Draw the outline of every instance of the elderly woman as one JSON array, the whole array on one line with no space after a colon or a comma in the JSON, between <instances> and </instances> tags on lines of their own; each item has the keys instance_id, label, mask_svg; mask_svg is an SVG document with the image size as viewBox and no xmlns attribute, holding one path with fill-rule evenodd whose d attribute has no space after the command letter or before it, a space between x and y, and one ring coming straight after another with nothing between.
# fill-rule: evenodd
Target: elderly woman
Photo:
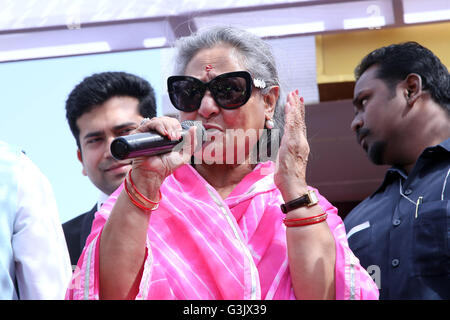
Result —
<instances>
[{"instance_id":1,"label":"elderly woman","mask_svg":"<svg viewBox=\"0 0 450 320\"><path fill-rule=\"evenodd\" d=\"M239 29L216 27L178 40L177 76L168 78L169 95L173 104L180 111L179 120L201 121L208 136L200 151L189 148L159 155L134 159L132 169L122 185L103 206L97 215L67 295L71 299L357 299L377 299L378 289L348 247L344 226L334 207L313 188L306 186L305 173L309 151L304 120L304 104L297 91L288 94L284 108L280 104L280 86L273 57L267 44L257 37ZM136 132L154 131L173 140L180 138L180 122L174 118L160 117L144 121ZM281 122L275 119L275 113L284 117L284 133L279 146L276 164L265 157L267 143L273 151L280 140L268 138L267 131L274 133ZM186 135L186 146L195 146L195 126Z\"/></svg>"}]
</instances>

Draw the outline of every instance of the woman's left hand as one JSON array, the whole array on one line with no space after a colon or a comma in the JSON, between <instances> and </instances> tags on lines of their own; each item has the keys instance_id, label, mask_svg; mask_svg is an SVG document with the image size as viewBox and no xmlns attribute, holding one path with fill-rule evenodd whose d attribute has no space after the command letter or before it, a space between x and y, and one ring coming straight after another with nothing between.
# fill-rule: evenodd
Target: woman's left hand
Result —
<instances>
[{"instance_id":1,"label":"woman's left hand","mask_svg":"<svg viewBox=\"0 0 450 320\"><path fill-rule=\"evenodd\" d=\"M286 202L299 197L307 192L306 173L307 162L310 150L306 135L305 112L305 106L302 98L298 96L298 89L289 93L287 97L287 101L285 107L285 124L284 133L279 150L277 158L277 166L275 172L274 180L283 197Z\"/></svg>"},{"instance_id":2,"label":"woman's left hand","mask_svg":"<svg viewBox=\"0 0 450 320\"><path fill-rule=\"evenodd\" d=\"M327 223L323 222L306 226L286 227L286 237L290 272L294 291L297 299L335 299L335 273L336 249L333 235ZM303 101L298 95L298 90L288 94L285 110L285 130L279 150L275 175L275 182L281 193L285 202L298 198L309 190L305 178L308 158L310 150L306 135L305 114L305 107ZM325 212L320 205L309 207L299 207L285 214L287 219L307 219Z\"/></svg>"}]
</instances>

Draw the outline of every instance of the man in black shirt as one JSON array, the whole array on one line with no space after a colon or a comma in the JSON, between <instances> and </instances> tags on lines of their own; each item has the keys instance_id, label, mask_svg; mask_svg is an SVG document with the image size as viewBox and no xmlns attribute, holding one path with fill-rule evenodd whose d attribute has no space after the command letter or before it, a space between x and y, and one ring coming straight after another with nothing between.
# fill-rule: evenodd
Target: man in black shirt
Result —
<instances>
[{"instance_id":1,"label":"man in black shirt","mask_svg":"<svg viewBox=\"0 0 450 320\"><path fill-rule=\"evenodd\" d=\"M349 213L344 222L350 247L362 264L377 281L380 291L380 299L450 299L450 82L449 71L430 50L413 42L379 48L365 57L355 71L357 80L354 91L355 116L351 126L355 132L358 142L364 149L373 163L392 165L378 189Z\"/></svg>"},{"instance_id":2,"label":"man in black shirt","mask_svg":"<svg viewBox=\"0 0 450 320\"><path fill-rule=\"evenodd\" d=\"M110 144L114 138L128 134L139 126L140 122L146 117L151 118L156 116L156 107L154 91L150 84L145 80L137 76L122 72L104 72L88 76L72 90L66 102L66 116L78 147L77 156L82 165L82 173L87 176L100 191L100 196L98 201L91 210L63 224L63 228L70 255L72 266L76 265L91 229L95 214L99 209L101 205L120 185L131 167L131 160L118 161L113 158L110 152Z\"/></svg>"}]
</instances>

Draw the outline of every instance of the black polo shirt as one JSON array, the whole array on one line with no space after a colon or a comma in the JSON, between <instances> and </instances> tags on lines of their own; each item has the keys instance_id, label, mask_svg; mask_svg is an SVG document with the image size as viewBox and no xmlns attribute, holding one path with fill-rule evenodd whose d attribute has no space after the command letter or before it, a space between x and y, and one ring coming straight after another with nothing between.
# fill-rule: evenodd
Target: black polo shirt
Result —
<instances>
[{"instance_id":1,"label":"black polo shirt","mask_svg":"<svg viewBox=\"0 0 450 320\"><path fill-rule=\"evenodd\" d=\"M349 246L380 288L380 299L450 299L450 138L439 145L425 149L408 176L403 170L394 167L389 169L382 184L376 192L362 202L348 214L344 221L346 228Z\"/></svg>"}]
</instances>

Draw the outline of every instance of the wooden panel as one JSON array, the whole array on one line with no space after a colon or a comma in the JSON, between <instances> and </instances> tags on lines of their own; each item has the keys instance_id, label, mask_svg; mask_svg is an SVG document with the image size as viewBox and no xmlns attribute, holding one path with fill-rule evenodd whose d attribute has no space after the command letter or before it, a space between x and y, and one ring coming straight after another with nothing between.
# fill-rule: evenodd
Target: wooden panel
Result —
<instances>
[{"instance_id":1,"label":"wooden panel","mask_svg":"<svg viewBox=\"0 0 450 320\"><path fill-rule=\"evenodd\" d=\"M345 81L347 82L324 83L318 85L320 102L332 101L339 100L352 99L355 83L354 81Z\"/></svg>"},{"instance_id":2,"label":"wooden panel","mask_svg":"<svg viewBox=\"0 0 450 320\"><path fill-rule=\"evenodd\" d=\"M307 180L308 184L317 188L330 202L359 202L376 190L383 179L387 166L377 166L371 163L363 149L358 144L354 134L349 127L353 117L353 109L351 100L342 100L340 101L325 102L314 105L307 105L306 110L306 118L309 142L311 151L307 171Z\"/></svg>"}]
</instances>

